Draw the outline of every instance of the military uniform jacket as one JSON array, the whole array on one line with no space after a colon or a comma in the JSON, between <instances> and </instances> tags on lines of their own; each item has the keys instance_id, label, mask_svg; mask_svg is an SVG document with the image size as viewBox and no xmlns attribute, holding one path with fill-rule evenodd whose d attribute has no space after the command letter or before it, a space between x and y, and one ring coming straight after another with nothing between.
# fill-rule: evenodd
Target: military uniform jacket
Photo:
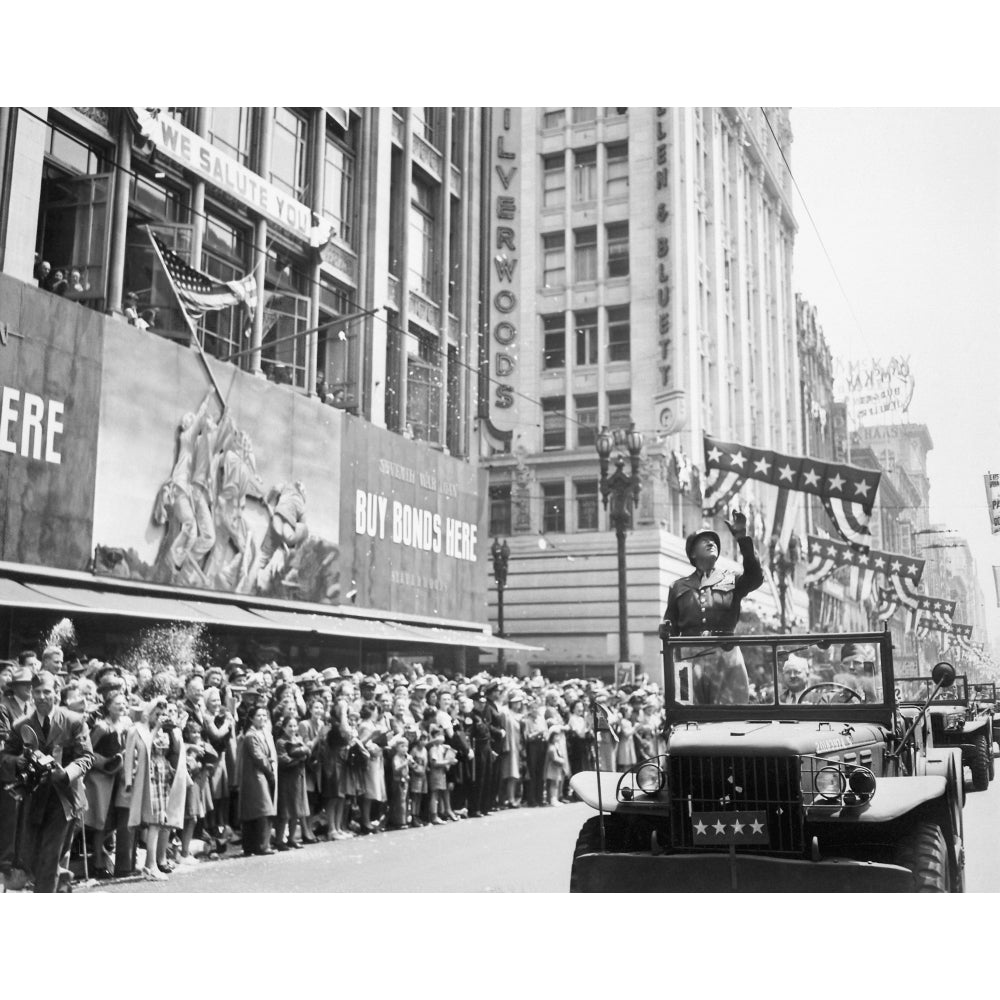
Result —
<instances>
[{"instance_id":1,"label":"military uniform jacket","mask_svg":"<svg viewBox=\"0 0 1000 1000\"><path fill-rule=\"evenodd\" d=\"M746 595L760 587L763 582L763 571L754 551L752 539L744 538L738 540L743 566L743 573L715 568L707 579L702 579L698 571L678 580L671 586L664 620L671 624L671 635L733 634L739 617L741 602Z\"/></svg>"},{"instance_id":2,"label":"military uniform jacket","mask_svg":"<svg viewBox=\"0 0 1000 1000\"><path fill-rule=\"evenodd\" d=\"M49 795L57 794L67 820L80 813L87 806L83 777L92 768L94 757L88 727L83 715L57 705L50 714L50 729L48 738L43 737L41 721L34 710L14 722L0 757L0 778L5 782L13 781L16 776L17 762L25 747L24 732L29 729L34 735L34 743L41 752L51 755L67 772L68 783L47 783L33 793L30 798L28 821L43 814Z\"/></svg>"}]
</instances>

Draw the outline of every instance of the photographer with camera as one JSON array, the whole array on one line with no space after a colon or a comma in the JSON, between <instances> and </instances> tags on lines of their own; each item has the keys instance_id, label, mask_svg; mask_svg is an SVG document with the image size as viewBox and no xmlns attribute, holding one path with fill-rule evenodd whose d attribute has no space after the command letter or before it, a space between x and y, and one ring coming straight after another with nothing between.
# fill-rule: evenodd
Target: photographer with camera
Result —
<instances>
[{"instance_id":1,"label":"photographer with camera","mask_svg":"<svg viewBox=\"0 0 1000 1000\"><path fill-rule=\"evenodd\" d=\"M13 723L0 757L0 782L15 795L24 798L25 826L24 860L32 872L35 892L55 892L59 886L60 859L67 847L77 818L87 804L82 777L92 768L94 757L87 724L83 716L58 705L54 674L44 669L32 681L33 710Z\"/></svg>"}]
</instances>

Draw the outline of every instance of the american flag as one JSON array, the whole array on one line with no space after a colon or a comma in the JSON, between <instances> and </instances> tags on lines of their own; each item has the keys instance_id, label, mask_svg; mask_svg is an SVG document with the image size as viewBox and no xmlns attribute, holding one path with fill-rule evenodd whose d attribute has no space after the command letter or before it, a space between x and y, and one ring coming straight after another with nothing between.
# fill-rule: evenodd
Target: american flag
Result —
<instances>
[{"instance_id":1,"label":"american flag","mask_svg":"<svg viewBox=\"0 0 1000 1000\"><path fill-rule=\"evenodd\" d=\"M197 317L205 312L219 310L237 305L243 306L251 323L257 303L257 285L254 273L236 281L220 282L193 268L150 231L149 235L165 270L172 287L182 307L188 315Z\"/></svg>"},{"instance_id":2,"label":"american flag","mask_svg":"<svg viewBox=\"0 0 1000 1000\"><path fill-rule=\"evenodd\" d=\"M871 590L875 575L881 572L886 578L901 577L916 584L920 581L926 560L913 558L906 555L876 550L860 551L855 547L844 542L817 535L808 535L807 540L808 563L805 580L806 586L818 584L840 566L849 566L852 570L852 587L855 591L857 600L863 599Z\"/></svg>"},{"instance_id":3,"label":"american flag","mask_svg":"<svg viewBox=\"0 0 1000 1000\"><path fill-rule=\"evenodd\" d=\"M717 513L732 499L747 479L769 483L780 490L813 494L820 498L836 529L848 543L864 551L870 547L871 535L869 524L881 476L880 472L843 464L825 462L802 456L787 455L735 442L725 442L705 434L704 445L706 476L703 485L703 512L707 515Z\"/></svg>"}]
</instances>

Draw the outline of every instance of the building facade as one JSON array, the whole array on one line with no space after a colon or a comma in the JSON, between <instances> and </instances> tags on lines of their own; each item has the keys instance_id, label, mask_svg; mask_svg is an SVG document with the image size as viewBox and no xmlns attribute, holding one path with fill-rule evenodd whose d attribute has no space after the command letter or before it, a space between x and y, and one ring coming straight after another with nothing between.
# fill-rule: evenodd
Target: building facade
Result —
<instances>
[{"instance_id":1,"label":"building facade","mask_svg":"<svg viewBox=\"0 0 1000 1000\"><path fill-rule=\"evenodd\" d=\"M0 327L3 331L2 560L7 645L12 647L38 625L30 615L70 610L80 620L139 606L128 597L159 595L162 613L240 633L264 605L300 645L346 636L348 661L356 659L355 637L378 659L417 648L446 657L497 645L486 635L486 489L478 465L477 432L484 151L481 111L469 108L21 108L0 113ZM224 292L238 283L252 308L181 310L177 287L194 287L189 265Z\"/></svg>"},{"instance_id":2,"label":"building facade","mask_svg":"<svg viewBox=\"0 0 1000 1000\"><path fill-rule=\"evenodd\" d=\"M785 109L702 108L495 108L488 126L492 162L488 253L484 262L489 310L484 327L483 460L490 477L490 535L510 537L511 556L505 596L506 631L527 641L545 636L547 649L531 658L552 668L606 667L618 658L615 542L600 497L595 439L603 425L622 433L632 424L645 436L640 471L642 489L627 542L629 655L645 669L655 669L660 654L656 630L671 582L690 571L684 552L684 536L702 524L698 470L703 462L703 433L794 453L803 447L795 311L791 274L795 226L788 169L791 136ZM768 618L776 612L776 588L767 585L753 597ZM770 499L748 483L746 494L762 512ZM799 618L806 620L805 595L798 591ZM725 557L736 554L723 526ZM766 562L762 529L757 546Z\"/></svg>"}]
</instances>

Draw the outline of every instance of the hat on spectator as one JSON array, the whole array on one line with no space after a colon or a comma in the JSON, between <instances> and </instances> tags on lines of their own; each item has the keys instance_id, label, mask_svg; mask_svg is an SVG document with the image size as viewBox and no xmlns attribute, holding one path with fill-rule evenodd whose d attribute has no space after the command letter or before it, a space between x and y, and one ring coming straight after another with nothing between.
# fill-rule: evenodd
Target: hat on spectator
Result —
<instances>
[{"instance_id":1,"label":"hat on spectator","mask_svg":"<svg viewBox=\"0 0 1000 1000\"><path fill-rule=\"evenodd\" d=\"M32 683L34 674L31 668L24 666L15 669L10 683L14 684L25 683Z\"/></svg>"},{"instance_id":2,"label":"hat on spectator","mask_svg":"<svg viewBox=\"0 0 1000 1000\"><path fill-rule=\"evenodd\" d=\"M230 683L240 683L246 680L247 676L246 670L241 665L230 665L228 672L228 679Z\"/></svg>"},{"instance_id":3,"label":"hat on spectator","mask_svg":"<svg viewBox=\"0 0 1000 1000\"><path fill-rule=\"evenodd\" d=\"M96 675L105 664L97 658L91 658L87 664L87 675L92 677Z\"/></svg>"},{"instance_id":4,"label":"hat on spectator","mask_svg":"<svg viewBox=\"0 0 1000 1000\"><path fill-rule=\"evenodd\" d=\"M231 669L235 667L244 667L244 661L238 656L234 656L228 660L227 664L227 668Z\"/></svg>"},{"instance_id":5,"label":"hat on spectator","mask_svg":"<svg viewBox=\"0 0 1000 1000\"><path fill-rule=\"evenodd\" d=\"M541 677L532 677L529 682L529 687L536 689L545 688L545 680Z\"/></svg>"},{"instance_id":6,"label":"hat on spectator","mask_svg":"<svg viewBox=\"0 0 1000 1000\"><path fill-rule=\"evenodd\" d=\"M483 689L483 694L486 695L499 691L500 685L498 681L494 680L487 683Z\"/></svg>"},{"instance_id":7,"label":"hat on spectator","mask_svg":"<svg viewBox=\"0 0 1000 1000\"><path fill-rule=\"evenodd\" d=\"M427 678L421 677L416 680L412 685L410 689L415 692L418 691L427 691L430 685Z\"/></svg>"},{"instance_id":8,"label":"hat on spectator","mask_svg":"<svg viewBox=\"0 0 1000 1000\"><path fill-rule=\"evenodd\" d=\"M516 704L524 702L524 696L520 689L516 688L510 691L508 698L508 704Z\"/></svg>"},{"instance_id":9,"label":"hat on spectator","mask_svg":"<svg viewBox=\"0 0 1000 1000\"><path fill-rule=\"evenodd\" d=\"M364 676L359 682L359 688L369 688L374 689L377 685L376 680L370 676Z\"/></svg>"},{"instance_id":10,"label":"hat on spectator","mask_svg":"<svg viewBox=\"0 0 1000 1000\"><path fill-rule=\"evenodd\" d=\"M465 685L464 695L469 698L474 699L479 698L479 688L475 684Z\"/></svg>"},{"instance_id":11,"label":"hat on spectator","mask_svg":"<svg viewBox=\"0 0 1000 1000\"><path fill-rule=\"evenodd\" d=\"M340 674L336 667L330 667L323 670L321 676L323 681L331 683L340 680Z\"/></svg>"},{"instance_id":12,"label":"hat on spectator","mask_svg":"<svg viewBox=\"0 0 1000 1000\"><path fill-rule=\"evenodd\" d=\"M72 675L81 675L87 672L87 667L81 659L80 655L75 655L68 658L66 662L67 672Z\"/></svg>"}]
</instances>

